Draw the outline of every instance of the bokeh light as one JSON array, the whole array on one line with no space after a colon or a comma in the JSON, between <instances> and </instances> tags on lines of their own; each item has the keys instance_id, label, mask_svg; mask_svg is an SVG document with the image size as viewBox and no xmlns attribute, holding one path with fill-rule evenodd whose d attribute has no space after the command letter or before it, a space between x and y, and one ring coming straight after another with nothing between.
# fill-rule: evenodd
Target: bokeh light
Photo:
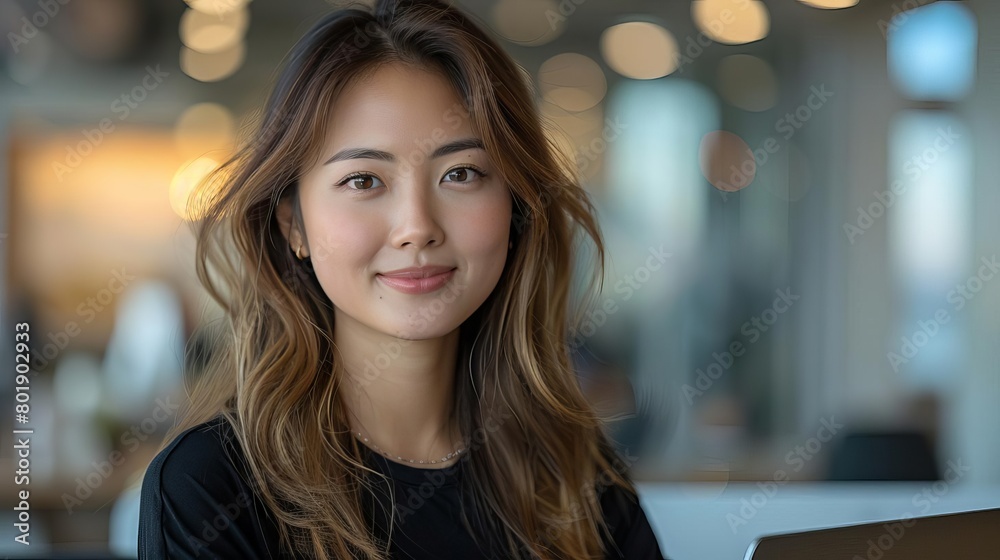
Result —
<instances>
[{"instance_id":1,"label":"bokeh light","mask_svg":"<svg viewBox=\"0 0 1000 560\"><path fill-rule=\"evenodd\" d=\"M546 60L539 69L539 84L543 97L548 101L568 111L575 112L584 111L598 104L605 96L607 89L607 81L599 65L593 60L581 54L573 53L563 53Z\"/></svg>"},{"instance_id":2,"label":"bokeh light","mask_svg":"<svg viewBox=\"0 0 1000 560\"><path fill-rule=\"evenodd\" d=\"M246 7L250 0L185 0L186 4L192 9L208 14L215 15L222 15L235 10L240 10Z\"/></svg>"},{"instance_id":3,"label":"bokeh light","mask_svg":"<svg viewBox=\"0 0 1000 560\"><path fill-rule=\"evenodd\" d=\"M734 192L742 189L751 184L756 175L756 163L752 152L747 143L739 136L731 132L719 130L708 133L702 138L699 149L699 160L702 172L708 181L718 189L728 192Z\"/></svg>"},{"instance_id":4,"label":"bokeh light","mask_svg":"<svg viewBox=\"0 0 1000 560\"><path fill-rule=\"evenodd\" d=\"M912 99L932 101L960 100L971 91L975 81L977 52L977 26L972 12L960 2L939 2L895 15L889 23L887 37L888 57L887 62L890 77L903 94Z\"/></svg>"},{"instance_id":5,"label":"bokeh light","mask_svg":"<svg viewBox=\"0 0 1000 560\"><path fill-rule=\"evenodd\" d=\"M838 9L852 7L858 4L860 0L798 0L802 3L809 6L824 9Z\"/></svg>"},{"instance_id":6,"label":"bokeh light","mask_svg":"<svg viewBox=\"0 0 1000 560\"><path fill-rule=\"evenodd\" d=\"M635 79L653 79L665 76L677 69L679 54L677 42L671 33L662 27L653 23L636 21L623 23L610 27L603 32L600 41L602 55L609 66L623 76Z\"/></svg>"},{"instance_id":7,"label":"bokeh light","mask_svg":"<svg viewBox=\"0 0 1000 560\"><path fill-rule=\"evenodd\" d=\"M744 44L760 40L767 36L770 26L770 17L766 5L759 0L694 0L692 4L692 16L699 29L707 36L717 42L727 44Z\"/></svg>"},{"instance_id":8,"label":"bokeh light","mask_svg":"<svg viewBox=\"0 0 1000 560\"><path fill-rule=\"evenodd\" d=\"M207 198L211 191L217 184L206 182L207 176L220 165L215 159L208 157L200 157L182 165L172 179L169 189L169 199L171 207L178 216L190 221L197 220L201 214L200 206Z\"/></svg>"},{"instance_id":9,"label":"bokeh light","mask_svg":"<svg viewBox=\"0 0 1000 560\"><path fill-rule=\"evenodd\" d=\"M182 157L192 158L204 155L205 150L230 149L234 143L235 131L235 125L234 118L228 109L216 103L201 103L192 106L185 110L176 123L174 134L178 152Z\"/></svg>"},{"instance_id":10,"label":"bokeh light","mask_svg":"<svg viewBox=\"0 0 1000 560\"><path fill-rule=\"evenodd\" d=\"M230 49L243 39L249 24L249 12L246 8L230 11L219 14L212 14L192 9L186 10L180 19L180 36L183 43L192 50L208 54L217 53Z\"/></svg>"},{"instance_id":11,"label":"bokeh light","mask_svg":"<svg viewBox=\"0 0 1000 560\"><path fill-rule=\"evenodd\" d=\"M180 58L180 64L183 71L192 78L205 82L212 82L224 79L232 75L241 67L245 57L245 45L241 41L228 50L211 54L201 53L182 46Z\"/></svg>"}]
</instances>

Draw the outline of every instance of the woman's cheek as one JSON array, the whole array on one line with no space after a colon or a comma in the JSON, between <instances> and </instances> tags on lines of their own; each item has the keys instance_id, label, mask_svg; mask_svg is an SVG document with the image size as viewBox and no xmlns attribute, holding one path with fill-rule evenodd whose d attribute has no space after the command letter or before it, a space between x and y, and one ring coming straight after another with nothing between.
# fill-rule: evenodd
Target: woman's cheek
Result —
<instances>
[{"instance_id":1,"label":"woman's cheek","mask_svg":"<svg viewBox=\"0 0 1000 560\"><path fill-rule=\"evenodd\" d=\"M475 247L485 253L493 252L502 246L505 252L508 241L511 219L511 203L508 195L504 194L503 196L494 196L484 201L484 203L468 209L463 212L464 218L463 238L467 239L474 243Z\"/></svg>"},{"instance_id":2,"label":"woman's cheek","mask_svg":"<svg viewBox=\"0 0 1000 560\"><path fill-rule=\"evenodd\" d=\"M375 220L368 219L362 214L338 206L333 208L315 207L309 230L310 248L314 247L324 255L335 260L346 261L361 258L366 254L377 250L381 229Z\"/></svg>"}]
</instances>

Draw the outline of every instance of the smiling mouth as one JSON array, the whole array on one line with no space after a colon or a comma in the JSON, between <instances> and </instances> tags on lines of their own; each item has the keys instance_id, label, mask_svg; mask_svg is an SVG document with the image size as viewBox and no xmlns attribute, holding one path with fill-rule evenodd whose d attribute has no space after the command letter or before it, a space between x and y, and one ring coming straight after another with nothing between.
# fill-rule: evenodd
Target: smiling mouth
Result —
<instances>
[{"instance_id":1,"label":"smiling mouth","mask_svg":"<svg viewBox=\"0 0 1000 560\"><path fill-rule=\"evenodd\" d=\"M435 291L444 287L453 276L457 269L452 269L448 271L420 278L413 278L394 276L387 276L380 274L375 275L381 282L389 287L406 294L415 295L429 293Z\"/></svg>"}]
</instances>

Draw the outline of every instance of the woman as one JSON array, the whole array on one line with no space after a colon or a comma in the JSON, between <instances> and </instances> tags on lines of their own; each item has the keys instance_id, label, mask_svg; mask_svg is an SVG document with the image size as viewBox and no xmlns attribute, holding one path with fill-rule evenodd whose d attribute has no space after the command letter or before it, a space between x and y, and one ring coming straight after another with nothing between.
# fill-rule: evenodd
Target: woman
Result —
<instances>
[{"instance_id":1,"label":"woman","mask_svg":"<svg viewBox=\"0 0 1000 560\"><path fill-rule=\"evenodd\" d=\"M142 490L139 557L202 558L663 558L622 460L580 390L569 359L567 312L575 228L580 225L595 243L603 266L603 243L588 199L569 163L543 134L528 79L507 54L467 16L441 1L379 1L372 11L346 8L326 16L296 45L263 114L259 129L217 176L221 181L200 212L197 253L199 278L227 313L227 343L192 390L190 407L146 472Z\"/></svg>"}]
</instances>

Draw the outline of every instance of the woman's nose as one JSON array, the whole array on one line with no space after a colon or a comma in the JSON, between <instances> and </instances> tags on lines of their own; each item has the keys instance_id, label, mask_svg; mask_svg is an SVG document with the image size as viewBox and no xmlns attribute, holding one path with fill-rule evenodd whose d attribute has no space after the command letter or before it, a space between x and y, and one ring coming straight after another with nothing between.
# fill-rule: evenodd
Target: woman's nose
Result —
<instances>
[{"instance_id":1,"label":"woman's nose","mask_svg":"<svg viewBox=\"0 0 1000 560\"><path fill-rule=\"evenodd\" d=\"M399 195L396 201L398 207L394 213L395 221L392 230L392 245L400 248L410 245L420 248L433 243L440 245L444 240L444 232L439 219L440 201L436 199L433 185L426 185L423 181L413 180L403 185L398 191Z\"/></svg>"}]
</instances>

